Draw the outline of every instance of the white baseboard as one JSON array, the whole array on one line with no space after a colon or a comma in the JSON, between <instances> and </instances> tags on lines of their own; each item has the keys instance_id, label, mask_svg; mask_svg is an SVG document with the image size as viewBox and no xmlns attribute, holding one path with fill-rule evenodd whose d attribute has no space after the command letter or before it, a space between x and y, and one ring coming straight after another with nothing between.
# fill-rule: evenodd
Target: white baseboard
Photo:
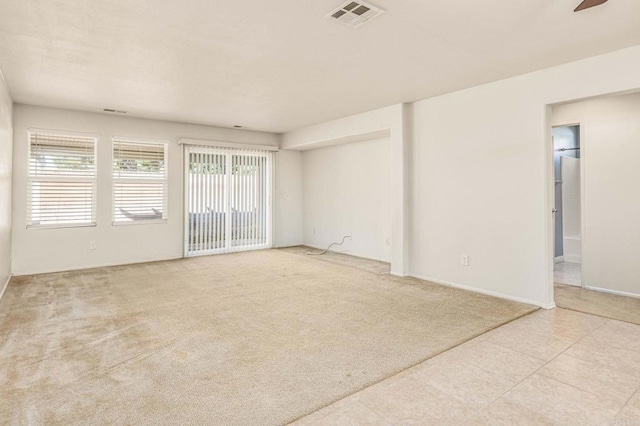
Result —
<instances>
[{"instance_id":1,"label":"white baseboard","mask_svg":"<svg viewBox=\"0 0 640 426\"><path fill-rule=\"evenodd\" d=\"M409 274L409 276L422 280L460 289L474 292L491 296L522 303L538 306L544 309L552 309L556 307L555 302L543 303L527 299L487 290L477 288L461 284L451 282L430 277L427 277L415 274Z\"/></svg>"},{"instance_id":2,"label":"white baseboard","mask_svg":"<svg viewBox=\"0 0 640 426\"><path fill-rule=\"evenodd\" d=\"M616 295L621 296L637 298L640 298L640 294L631 293L620 291L615 290L596 287L588 286L583 287L588 290L599 292Z\"/></svg>"},{"instance_id":3,"label":"white baseboard","mask_svg":"<svg viewBox=\"0 0 640 426\"><path fill-rule=\"evenodd\" d=\"M554 258L554 263L560 263L564 261L564 256L559 256Z\"/></svg>"},{"instance_id":4,"label":"white baseboard","mask_svg":"<svg viewBox=\"0 0 640 426\"><path fill-rule=\"evenodd\" d=\"M375 257L370 257L359 254L355 254L349 249L345 250L341 250L339 246L335 246L331 248L330 252L347 255L354 257L360 258L361 259L372 260L385 263L390 263L389 260L380 259ZM322 251L324 251L328 246L320 246L312 244L303 243L302 245L305 246ZM396 275L395 274L391 272L392 275Z\"/></svg>"},{"instance_id":5,"label":"white baseboard","mask_svg":"<svg viewBox=\"0 0 640 426\"><path fill-rule=\"evenodd\" d=\"M566 253L563 257L565 262L574 263L581 263L581 255L566 255Z\"/></svg>"},{"instance_id":6,"label":"white baseboard","mask_svg":"<svg viewBox=\"0 0 640 426\"><path fill-rule=\"evenodd\" d=\"M351 255L349 251L350 250L343 250L338 246L333 246L330 251L335 253L342 254ZM318 250L323 251L328 248L326 247L328 246L320 246L312 244L303 243L301 245ZM358 257L360 256L355 256Z\"/></svg>"},{"instance_id":7,"label":"white baseboard","mask_svg":"<svg viewBox=\"0 0 640 426\"><path fill-rule=\"evenodd\" d=\"M5 292L12 277L12 274L10 274L7 279L2 288L0 291L0 300L1 300Z\"/></svg>"},{"instance_id":8,"label":"white baseboard","mask_svg":"<svg viewBox=\"0 0 640 426\"><path fill-rule=\"evenodd\" d=\"M305 245L301 242L299 243L295 242L297 243L283 242L285 243L280 242L275 244L274 244L272 248L276 249L285 248L289 248L294 247L301 246Z\"/></svg>"},{"instance_id":9,"label":"white baseboard","mask_svg":"<svg viewBox=\"0 0 640 426\"><path fill-rule=\"evenodd\" d=\"M144 259L131 262L123 262L101 263L89 265L75 266L62 269L46 269L14 272L13 276L37 275L41 274L56 273L74 271L106 267L117 266L132 265L137 264L182 259L184 256L171 256L173 257L161 258L157 258L144 260Z\"/></svg>"},{"instance_id":10,"label":"white baseboard","mask_svg":"<svg viewBox=\"0 0 640 426\"><path fill-rule=\"evenodd\" d=\"M389 274L393 276L400 277L407 277L411 275L404 273L400 273L392 271L390 271Z\"/></svg>"},{"instance_id":11,"label":"white baseboard","mask_svg":"<svg viewBox=\"0 0 640 426\"><path fill-rule=\"evenodd\" d=\"M581 288L583 287L581 283L569 283L560 281L556 281L555 283L568 286L580 287Z\"/></svg>"}]
</instances>

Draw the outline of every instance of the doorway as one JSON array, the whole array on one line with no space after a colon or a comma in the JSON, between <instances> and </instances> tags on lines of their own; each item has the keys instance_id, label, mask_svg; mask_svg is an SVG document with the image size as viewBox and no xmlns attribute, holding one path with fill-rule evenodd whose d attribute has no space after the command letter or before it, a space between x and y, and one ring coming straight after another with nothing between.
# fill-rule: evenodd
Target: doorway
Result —
<instances>
[{"instance_id":1,"label":"doorway","mask_svg":"<svg viewBox=\"0 0 640 426\"><path fill-rule=\"evenodd\" d=\"M637 197L637 183L640 178L640 92L627 92L553 105L550 114L554 144L549 141L547 146L554 149L553 155L548 155L549 167L548 192L550 207L555 208L552 160L560 154L568 154L568 150L557 152L562 148L580 148L575 160L560 158L564 162L580 164L581 185L581 249L579 258L572 260L570 248L565 244L562 254L563 265L553 263L554 250L553 219L561 220L564 227L567 222L565 218L556 218L558 213L551 215L548 244L550 265L555 265L553 294L556 306L639 324L640 288L640 267L637 261L640 250L640 221L640 197ZM561 282L575 284L563 278L559 266L579 266L581 287L560 284ZM579 139L579 143L572 145L554 146L561 142L560 132L568 133L570 129L562 129L577 124L580 132L573 132ZM562 192L567 191L567 176L561 168ZM563 242L567 241L566 237L576 236L563 229ZM563 207L566 211L566 194L562 194Z\"/></svg>"},{"instance_id":2,"label":"doorway","mask_svg":"<svg viewBox=\"0 0 640 426\"><path fill-rule=\"evenodd\" d=\"M203 146L185 145L185 192L186 196L185 229L185 257L270 248L272 239L271 184L272 154L264 151L244 150Z\"/></svg>"},{"instance_id":3,"label":"doorway","mask_svg":"<svg viewBox=\"0 0 640 426\"><path fill-rule=\"evenodd\" d=\"M580 129L580 124L553 126L554 179L554 283L582 286L582 175Z\"/></svg>"}]
</instances>

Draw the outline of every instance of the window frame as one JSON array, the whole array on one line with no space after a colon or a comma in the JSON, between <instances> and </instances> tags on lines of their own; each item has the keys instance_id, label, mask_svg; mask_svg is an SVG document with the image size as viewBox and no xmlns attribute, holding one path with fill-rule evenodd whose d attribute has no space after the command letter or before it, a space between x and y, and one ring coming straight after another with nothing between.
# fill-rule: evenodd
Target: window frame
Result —
<instances>
[{"instance_id":1,"label":"window frame","mask_svg":"<svg viewBox=\"0 0 640 426\"><path fill-rule=\"evenodd\" d=\"M100 135L96 133L76 131L38 128L27 128L27 177L26 181L27 185L26 197L27 201L26 212L26 230L33 230L75 228L97 227L98 199L97 195L98 181L98 148L100 140ZM33 177L31 171L32 135L39 133L55 136L76 137L89 138L94 140L93 156L94 164L93 177L64 176ZM83 182L90 181L91 185L91 222L85 223L60 223L43 225L39 224L33 224L33 181L56 182L54 181L65 182L72 181Z\"/></svg>"},{"instance_id":2,"label":"window frame","mask_svg":"<svg viewBox=\"0 0 640 426\"><path fill-rule=\"evenodd\" d=\"M161 224L166 224L168 221L169 197L169 173L168 154L170 141L165 139L157 139L142 137L115 135L111 135L111 159L110 164L111 188L111 226L118 226L144 225ZM116 182L120 180L133 182L141 180L136 178L115 178L114 173L113 166L115 158L115 148L117 142L129 142L144 145L164 145L164 178L162 181L164 184L164 207L162 219L149 219L125 221L116 221L115 215L116 203Z\"/></svg>"}]
</instances>

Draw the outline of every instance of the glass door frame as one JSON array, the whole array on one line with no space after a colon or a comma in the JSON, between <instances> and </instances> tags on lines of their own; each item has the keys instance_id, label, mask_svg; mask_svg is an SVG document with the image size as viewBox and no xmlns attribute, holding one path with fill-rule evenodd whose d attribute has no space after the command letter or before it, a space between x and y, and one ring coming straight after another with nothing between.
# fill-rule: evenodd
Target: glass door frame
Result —
<instances>
[{"instance_id":1,"label":"glass door frame","mask_svg":"<svg viewBox=\"0 0 640 426\"><path fill-rule=\"evenodd\" d=\"M183 257L190 257L237 252L272 248L274 223L273 217L274 202L273 198L274 190L274 165L275 161L273 152L269 151L201 145L183 144L183 205L184 209L183 226ZM224 198L225 208L225 242L224 247L205 250L191 250L190 233L190 190L189 186L190 162L190 156L195 152L210 155L218 155L225 156L225 170L228 177L232 172L232 160L233 156L260 157L265 159L266 174L267 181L265 188L265 198L266 206L264 223L266 227L265 232L266 243L244 246L233 246L231 235L232 219L230 194L231 180L227 178L225 186L226 193Z\"/></svg>"}]
</instances>

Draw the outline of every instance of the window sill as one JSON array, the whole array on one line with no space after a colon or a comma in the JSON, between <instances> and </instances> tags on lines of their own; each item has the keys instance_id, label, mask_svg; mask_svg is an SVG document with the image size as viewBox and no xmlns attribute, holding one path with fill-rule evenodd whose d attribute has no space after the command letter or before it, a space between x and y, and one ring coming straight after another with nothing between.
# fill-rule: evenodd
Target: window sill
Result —
<instances>
[{"instance_id":1,"label":"window sill","mask_svg":"<svg viewBox=\"0 0 640 426\"><path fill-rule=\"evenodd\" d=\"M162 224L166 224L168 221L168 219L151 219L149 220L127 221L122 221L120 222L116 221L112 221L112 226L120 226L141 225Z\"/></svg>"},{"instance_id":2,"label":"window sill","mask_svg":"<svg viewBox=\"0 0 640 426\"><path fill-rule=\"evenodd\" d=\"M55 229L77 228L96 227L97 225L94 221L93 223L81 224L63 224L41 225L27 225L26 229L29 230Z\"/></svg>"}]
</instances>

